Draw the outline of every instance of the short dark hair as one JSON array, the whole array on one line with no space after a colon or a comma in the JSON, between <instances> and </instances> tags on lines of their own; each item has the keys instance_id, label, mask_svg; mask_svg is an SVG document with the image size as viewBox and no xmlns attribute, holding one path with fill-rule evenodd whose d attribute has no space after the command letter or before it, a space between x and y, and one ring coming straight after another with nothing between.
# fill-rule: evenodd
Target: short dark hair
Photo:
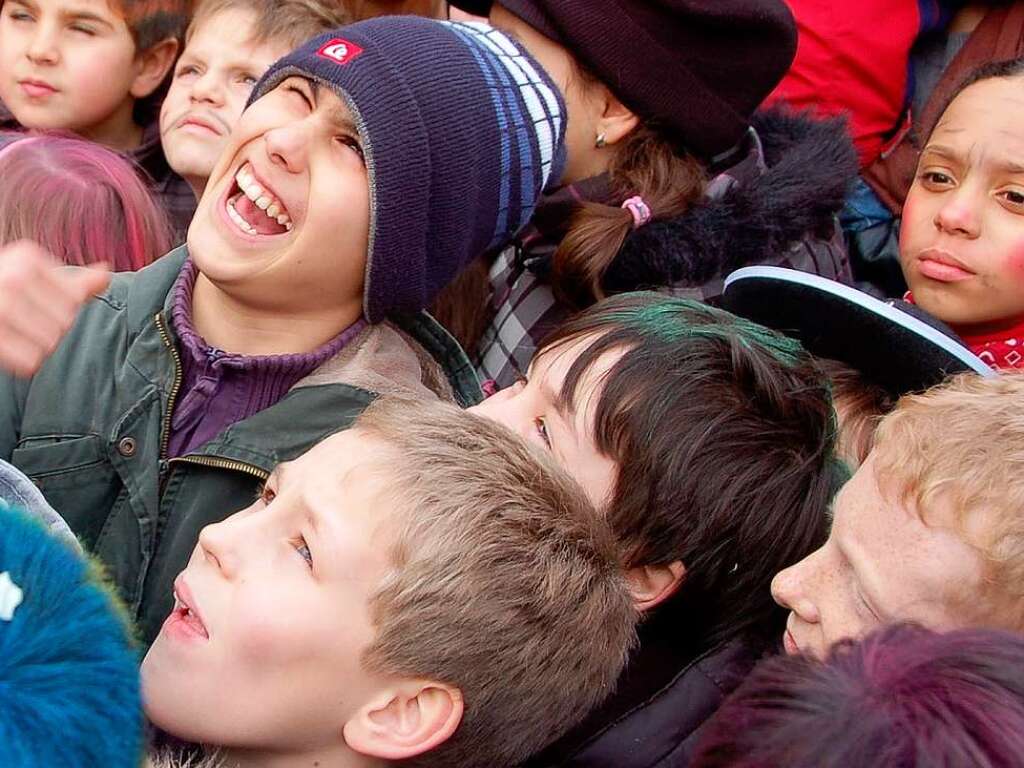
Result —
<instances>
[{"instance_id":1,"label":"short dark hair","mask_svg":"<svg viewBox=\"0 0 1024 768\"><path fill-rule=\"evenodd\" d=\"M578 315L546 340L538 355L552 354L568 343L585 338L594 339L569 368L560 398L571 409L582 377L605 352L625 350L605 377L593 420L597 450L616 461L620 471L606 515L624 547L626 568L682 561L688 571L674 603L681 607L680 622L689 637L714 642L754 629L777 639L786 617L771 599L769 586L774 574L818 548L828 536L828 504L847 475L834 456L836 426L827 376L797 342L728 312L691 301L646 291L610 297Z\"/></svg>"},{"instance_id":2,"label":"short dark hair","mask_svg":"<svg viewBox=\"0 0 1024 768\"><path fill-rule=\"evenodd\" d=\"M899 625L882 629L859 643L844 641L833 648L825 662L802 656L779 657L762 662L711 720L693 763L704 768L845 768L856 766L903 768L907 766L968 766L986 768L1020 765L1024 749L1024 637L1014 633L975 629L939 634L913 626Z\"/></svg>"}]
</instances>

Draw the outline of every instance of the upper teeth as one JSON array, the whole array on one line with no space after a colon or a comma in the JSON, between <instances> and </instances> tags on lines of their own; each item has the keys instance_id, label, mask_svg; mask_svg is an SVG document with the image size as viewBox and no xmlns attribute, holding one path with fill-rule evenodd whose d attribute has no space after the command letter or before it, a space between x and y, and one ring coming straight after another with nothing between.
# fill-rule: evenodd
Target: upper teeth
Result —
<instances>
[{"instance_id":1,"label":"upper teeth","mask_svg":"<svg viewBox=\"0 0 1024 768\"><path fill-rule=\"evenodd\" d=\"M272 193L262 187L255 179L246 165L239 169L235 178L242 192L259 208L289 231L293 228L292 222L288 214L284 212L284 205L274 197ZM228 210L231 212L231 205Z\"/></svg>"}]
</instances>

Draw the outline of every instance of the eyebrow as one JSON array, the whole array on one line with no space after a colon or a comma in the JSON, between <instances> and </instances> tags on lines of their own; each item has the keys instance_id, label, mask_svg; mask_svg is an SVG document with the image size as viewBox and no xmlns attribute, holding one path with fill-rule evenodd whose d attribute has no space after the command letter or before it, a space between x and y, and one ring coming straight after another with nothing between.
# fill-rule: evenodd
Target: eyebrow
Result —
<instances>
[{"instance_id":1,"label":"eyebrow","mask_svg":"<svg viewBox=\"0 0 1024 768\"><path fill-rule=\"evenodd\" d=\"M952 148L946 145L938 144L929 144L921 152L922 156L929 154L933 154L951 160L960 161L964 158Z\"/></svg>"},{"instance_id":2,"label":"eyebrow","mask_svg":"<svg viewBox=\"0 0 1024 768\"><path fill-rule=\"evenodd\" d=\"M553 406L558 414L567 421L570 421L575 412L575 408L555 390L545 378L541 382L540 387L545 399L549 401Z\"/></svg>"},{"instance_id":3,"label":"eyebrow","mask_svg":"<svg viewBox=\"0 0 1024 768\"><path fill-rule=\"evenodd\" d=\"M64 11L62 15L66 18L96 22L105 26L111 27L110 21L90 11L74 10Z\"/></svg>"},{"instance_id":4,"label":"eyebrow","mask_svg":"<svg viewBox=\"0 0 1024 768\"><path fill-rule=\"evenodd\" d=\"M929 144L922 151L922 156L929 154L934 154L946 159L958 162L962 162L963 158L961 154L957 153L953 148L942 144ZM1024 174L1024 163L1007 158L1000 160L992 160L991 165L997 169L1012 174Z\"/></svg>"},{"instance_id":5,"label":"eyebrow","mask_svg":"<svg viewBox=\"0 0 1024 768\"><path fill-rule=\"evenodd\" d=\"M355 124L347 114L343 108L339 105L331 108L328 114L328 119L339 129L351 133L361 141L361 137ZM313 96L314 104L319 107L319 102L320 96L323 90L323 86L319 81L313 80L308 80Z\"/></svg>"}]
</instances>

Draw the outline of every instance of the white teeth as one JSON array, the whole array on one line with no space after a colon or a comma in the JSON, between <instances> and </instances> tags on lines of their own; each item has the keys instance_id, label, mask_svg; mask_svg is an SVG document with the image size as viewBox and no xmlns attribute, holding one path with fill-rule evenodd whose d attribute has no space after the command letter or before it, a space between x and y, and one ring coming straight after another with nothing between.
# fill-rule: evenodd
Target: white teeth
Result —
<instances>
[{"instance_id":1,"label":"white teeth","mask_svg":"<svg viewBox=\"0 0 1024 768\"><path fill-rule=\"evenodd\" d=\"M257 231L242 218L235 208L233 203L230 199L226 205L227 212L232 221L243 231L251 235L258 235Z\"/></svg>"},{"instance_id":2,"label":"white teeth","mask_svg":"<svg viewBox=\"0 0 1024 768\"><path fill-rule=\"evenodd\" d=\"M276 221L288 231L292 231L292 223L289 215L285 213L283 205L258 183L248 169L248 163L236 173L235 180L242 192L260 209L266 212L267 216ZM235 214L231 217L237 222L241 221L244 230L252 234L256 234L253 228L246 223L229 204L229 212Z\"/></svg>"}]
</instances>

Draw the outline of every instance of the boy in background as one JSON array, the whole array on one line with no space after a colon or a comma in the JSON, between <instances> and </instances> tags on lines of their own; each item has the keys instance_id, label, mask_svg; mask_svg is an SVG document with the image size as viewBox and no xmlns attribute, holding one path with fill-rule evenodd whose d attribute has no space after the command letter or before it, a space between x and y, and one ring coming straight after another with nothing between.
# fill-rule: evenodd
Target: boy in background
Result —
<instances>
[{"instance_id":1,"label":"boy in background","mask_svg":"<svg viewBox=\"0 0 1024 768\"><path fill-rule=\"evenodd\" d=\"M0 101L5 108L0 127L11 128L67 130L126 154L149 175L154 192L169 214L175 231L184 232L195 208L195 200L187 184L169 168L163 155L151 103L179 53L179 39L187 20L187 0L4 0L0 9Z\"/></svg>"},{"instance_id":2,"label":"boy in background","mask_svg":"<svg viewBox=\"0 0 1024 768\"><path fill-rule=\"evenodd\" d=\"M351 21L341 5L328 5L315 0L208 0L199 5L185 35L185 48L175 67L170 87L161 109L159 122L162 145L169 166L189 184L197 199L201 196L208 178L245 106L255 84L273 63L309 39L329 29L345 25Z\"/></svg>"}]
</instances>

